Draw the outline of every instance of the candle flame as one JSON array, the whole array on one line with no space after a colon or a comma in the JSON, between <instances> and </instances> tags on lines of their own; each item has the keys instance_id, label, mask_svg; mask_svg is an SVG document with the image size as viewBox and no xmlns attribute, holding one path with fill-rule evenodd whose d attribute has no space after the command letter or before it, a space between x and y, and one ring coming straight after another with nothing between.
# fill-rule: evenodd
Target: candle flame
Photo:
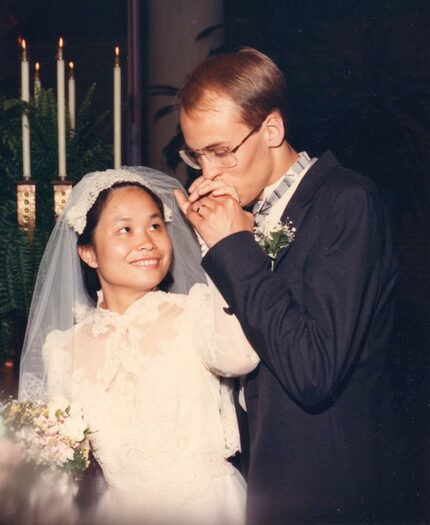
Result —
<instances>
[{"instance_id":1,"label":"candle flame","mask_svg":"<svg viewBox=\"0 0 430 525\"><path fill-rule=\"evenodd\" d=\"M20 44L22 48L22 59L23 61L27 61L28 59L27 48L25 39L24 39L20 37L19 40Z\"/></svg>"},{"instance_id":2,"label":"candle flame","mask_svg":"<svg viewBox=\"0 0 430 525\"><path fill-rule=\"evenodd\" d=\"M40 66L39 62L36 62L35 65L35 70L38 72L40 70Z\"/></svg>"},{"instance_id":3,"label":"candle flame","mask_svg":"<svg viewBox=\"0 0 430 525\"><path fill-rule=\"evenodd\" d=\"M72 71L74 68L74 64L71 60L69 63L69 67Z\"/></svg>"},{"instance_id":4,"label":"candle flame","mask_svg":"<svg viewBox=\"0 0 430 525\"><path fill-rule=\"evenodd\" d=\"M63 60L63 43L64 45L63 39L64 38L60 37L58 43L58 49L57 56L57 60Z\"/></svg>"},{"instance_id":5,"label":"candle flame","mask_svg":"<svg viewBox=\"0 0 430 525\"><path fill-rule=\"evenodd\" d=\"M115 67L119 67L120 65L119 52L119 48L120 47L116 46L114 52L115 56L114 57L114 65Z\"/></svg>"},{"instance_id":6,"label":"candle flame","mask_svg":"<svg viewBox=\"0 0 430 525\"><path fill-rule=\"evenodd\" d=\"M13 368L14 366L13 360L11 359L6 359L4 363L5 368Z\"/></svg>"}]
</instances>

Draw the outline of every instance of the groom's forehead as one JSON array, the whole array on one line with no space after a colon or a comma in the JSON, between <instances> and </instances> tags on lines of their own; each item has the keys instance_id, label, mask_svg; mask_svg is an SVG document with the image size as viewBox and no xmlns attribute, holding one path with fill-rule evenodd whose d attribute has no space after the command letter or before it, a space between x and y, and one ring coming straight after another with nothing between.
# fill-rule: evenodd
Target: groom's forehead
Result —
<instances>
[{"instance_id":1,"label":"groom's forehead","mask_svg":"<svg viewBox=\"0 0 430 525\"><path fill-rule=\"evenodd\" d=\"M220 93L207 92L195 105L186 109L182 108L180 112L181 121L186 119L196 124L204 120L216 121L230 119L234 122L242 122L241 113L241 108L233 99L226 94Z\"/></svg>"},{"instance_id":2,"label":"groom's forehead","mask_svg":"<svg viewBox=\"0 0 430 525\"><path fill-rule=\"evenodd\" d=\"M236 137L236 132L241 132L244 123L241 118L240 109L232 100L221 99L218 101L213 100L213 104L200 107L187 112L181 110L181 126L185 140L188 146L194 149L202 149L232 140Z\"/></svg>"}]
</instances>

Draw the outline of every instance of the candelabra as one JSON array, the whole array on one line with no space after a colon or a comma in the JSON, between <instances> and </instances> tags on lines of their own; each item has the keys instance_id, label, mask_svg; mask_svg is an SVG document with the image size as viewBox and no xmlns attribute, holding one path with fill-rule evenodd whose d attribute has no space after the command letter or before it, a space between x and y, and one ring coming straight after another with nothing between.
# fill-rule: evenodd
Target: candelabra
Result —
<instances>
[{"instance_id":1,"label":"candelabra","mask_svg":"<svg viewBox=\"0 0 430 525\"><path fill-rule=\"evenodd\" d=\"M58 180L52 182L54 194L54 209L56 220L63 210L65 205L72 190L72 182L67 180Z\"/></svg>"},{"instance_id":2,"label":"candelabra","mask_svg":"<svg viewBox=\"0 0 430 525\"><path fill-rule=\"evenodd\" d=\"M27 180L17 182L17 214L18 224L21 230L26 232L31 240L33 236L36 219L36 185L33 181Z\"/></svg>"}]
</instances>

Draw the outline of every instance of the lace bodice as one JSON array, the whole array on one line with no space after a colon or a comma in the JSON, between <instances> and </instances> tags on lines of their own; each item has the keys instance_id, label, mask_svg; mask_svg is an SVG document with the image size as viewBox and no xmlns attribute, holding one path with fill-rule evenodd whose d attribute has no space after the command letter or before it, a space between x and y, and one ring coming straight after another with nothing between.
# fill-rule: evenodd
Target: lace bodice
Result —
<instances>
[{"instance_id":1,"label":"lace bodice","mask_svg":"<svg viewBox=\"0 0 430 525\"><path fill-rule=\"evenodd\" d=\"M214 372L228 376L247 373L256 366L258 359L247 343L236 319L213 307L213 297L207 286L199 284L193 287L189 295L150 292L135 302L121 315L99 308L69 332L51 332L43 350L48 372L48 387L50 395L60 394L81 404L92 433L91 438L94 453L102 468L109 487L123 502L142 501L143 495L146 504L160 505L167 493L170 503L198 497L204 492L214 477L228 474L232 468L225 459L240 449L239 436L229 381L218 377Z\"/></svg>"}]
</instances>

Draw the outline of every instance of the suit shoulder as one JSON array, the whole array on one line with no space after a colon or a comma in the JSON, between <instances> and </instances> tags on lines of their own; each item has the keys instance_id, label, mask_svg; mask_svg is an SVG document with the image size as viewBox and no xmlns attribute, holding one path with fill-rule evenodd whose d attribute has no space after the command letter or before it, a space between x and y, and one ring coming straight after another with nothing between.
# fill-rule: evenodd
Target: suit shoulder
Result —
<instances>
[{"instance_id":1,"label":"suit shoulder","mask_svg":"<svg viewBox=\"0 0 430 525\"><path fill-rule=\"evenodd\" d=\"M378 191L373 181L367 177L350 169L340 166L336 166L327 178L327 186L337 191L353 191L369 193L377 195Z\"/></svg>"},{"instance_id":2,"label":"suit shoulder","mask_svg":"<svg viewBox=\"0 0 430 525\"><path fill-rule=\"evenodd\" d=\"M379 208L383 203L380 193L373 181L366 177L348 168L338 165L332 169L326 178L319 194L319 198L326 202L336 203L340 204L341 202L354 207L362 207L359 205L368 205L373 202L372 207L375 206Z\"/></svg>"}]
</instances>

